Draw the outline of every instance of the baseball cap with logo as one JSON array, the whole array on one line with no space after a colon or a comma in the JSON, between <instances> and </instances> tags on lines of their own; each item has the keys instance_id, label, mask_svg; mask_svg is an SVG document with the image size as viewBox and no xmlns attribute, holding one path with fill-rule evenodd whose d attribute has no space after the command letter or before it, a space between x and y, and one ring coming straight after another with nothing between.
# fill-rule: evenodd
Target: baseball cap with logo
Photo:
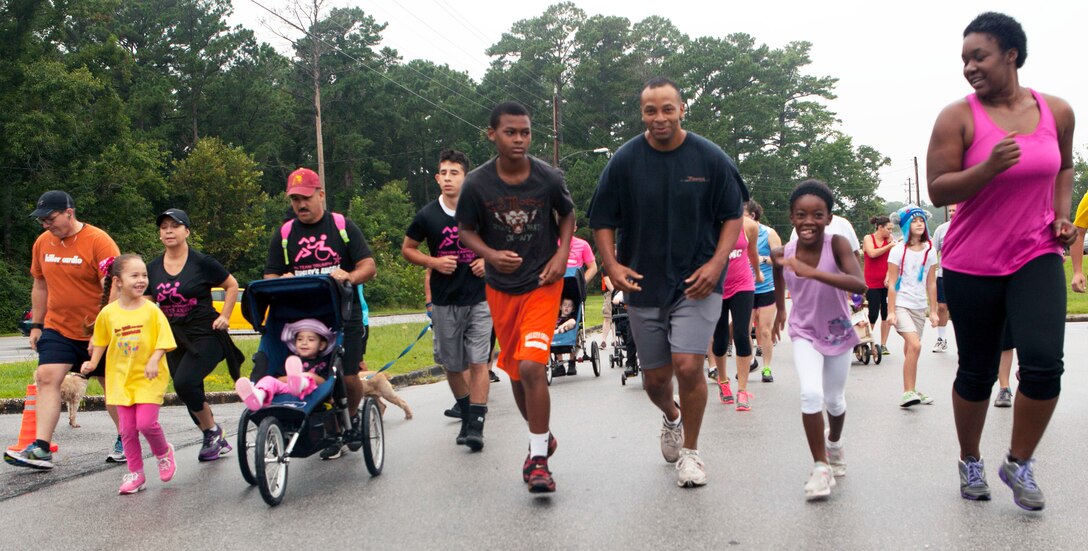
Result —
<instances>
[{"instance_id":1,"label":"baseball cap with logo","mask_svg":"<svg viewBox=\"0 0 1088 551\"><path fill-rule=\"evenodd\" d=\"M41 195L36 204L36 209L29 216L33 218L43 218L55 211L63 211L69 208L75 208L75 203L71 196L66 192L57 190L50 190Z\"/></svg>"},{"instance_id":2,"label":"baseball cap with logo","mask_svg":"<svg viewBox=\"0 0 1088 551\"><path fill-rule=\"evenodd\" d=\"M307 197L312 196L315 191L322 188L319 177L314 171L307 168L299 168L290 174L287 181L287 195L299 195Z\"/></svg>"},{"instance_id":3,"label":"baseball cap with logo","mask_svg":"<svg viewBox=\"0 0 1088 551\"><path fill-rule=\"evenodd\" d=\"M184 225L185 227L190 228L191 224L190 220L186 212L179 209L171 208L160 214L156 219L156 225L160 227L164 219L169 218L180 224Z\"/></svg>"}]
</instances>

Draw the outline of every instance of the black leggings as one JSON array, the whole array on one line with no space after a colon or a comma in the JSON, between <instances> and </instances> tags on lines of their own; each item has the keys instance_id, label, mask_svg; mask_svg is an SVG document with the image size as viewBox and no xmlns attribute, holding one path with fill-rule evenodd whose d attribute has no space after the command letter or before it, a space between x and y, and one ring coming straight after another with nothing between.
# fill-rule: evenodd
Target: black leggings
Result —
<instances>
[{"instance_id":1,"label":"black leggings","mask_svg":"<svg viewBox=\"0 0 1088 551\"><path fill-rule=\"evenodd\" d=\"M944 269L946 297L952 321L955 325L959 364L954 391L967 401L984 401L988 399L997 376L1006 324L1015 344L1019 358L1020 392L1033 400L1050 400L1060 395L1063 359L1066 301L1066 288L1061 255L1045 254L1029 262L1009 276L975 276Z\"/></svg>"},{"instance_id":2,"label":"black leggings","mask_svg":"<svg viewBox=\"0 0 1088 551\"><path fill-rule=\"evenodd\" d=\"M727 348L727 336L730 317L732 317L733 325L732 335L736 355L742 357L751 355L752 351L750 338L751 316L754 304L754 291L742 291L722 300L722 312L715 328L712 347L714 355L721 356L725 355Z\"/></svg>"},{"instance_id":3,"label":"black leggings","mask_svg":"<svg viewBox=\"0 0 1088 551\"><path fill-rule=\"evenodd\" d=\"M888 288L880 288L878 289L870 289L866 291L866 299L868 303L868 316L870 327L874 327L878 317L883 321L887 319L888 311Z\"/></svg>"},{"instance_id":4,"label":"black leggings","mask_svg":"<svg viewBox=\"0 0 1088 551\"><path fill-rule=\"evenodd\" d=\"M167 361L171 377L174 383L175 391L191 413L202 412L206 401L204 385L204 380L225 357L221 342L215 335L193 339L187 339L185 345L179 344L178 348L167 353Z\"/></svg>"}]
</instances>

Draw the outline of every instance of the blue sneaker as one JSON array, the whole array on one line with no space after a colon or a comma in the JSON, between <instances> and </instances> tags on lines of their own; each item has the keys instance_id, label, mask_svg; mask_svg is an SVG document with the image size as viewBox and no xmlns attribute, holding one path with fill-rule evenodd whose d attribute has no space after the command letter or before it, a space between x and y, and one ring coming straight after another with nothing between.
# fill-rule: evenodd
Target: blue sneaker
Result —
<instances>
[{"instance_id":1,"label":"blue sneaker","mask_svg":"<svg viewBox=\"0 0 1088 551\"><path fill-rule=\"evenodd\" d=\"M1045 506L1045 499L1034 479L1034 459L1030 459L1022 463L1012 462L1007 457L999 470L999 478L1013 490L1014 503L1025 510L1034 511L1042 510Z\"/></svg>"},{"instance_id":2,"label":"blue sneaker","mask_svg":"<svg viewBox=\"0 0 1088 551\"><path fill-rule=\"evenodd\" d=\"M5 461L13 466L26 467L41 470L49 470L53 468L52 455L48 449L43 449L33 442L20 451L5 451L4 456Z\"/></svg>"},{"instance_id":3,"label":"blue sneaker","mask_svg":"<svg viewBox=\"0 0 1088 551\"><path fill-rule=\"evenodd\" d=\"M123 446L120 435L118 435L112 449L108 454L106 460L107 463L123 463L127 462L124 452Z\"/></svg>"}]
</instances>

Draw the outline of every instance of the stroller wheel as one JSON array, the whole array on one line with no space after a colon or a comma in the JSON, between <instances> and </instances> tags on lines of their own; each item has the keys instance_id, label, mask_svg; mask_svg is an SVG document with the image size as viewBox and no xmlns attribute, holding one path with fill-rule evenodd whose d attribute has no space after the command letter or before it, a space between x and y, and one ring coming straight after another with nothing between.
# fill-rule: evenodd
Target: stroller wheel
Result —
<instances>
[{"instance_id":1,"label":"stroller wheel","mask_svg":"<svg viewBox=\"0 0 1088 551\"><path fill-rule=\"evenodd\" d=\"M621 385L624 386L626 385L627 376L626 373L622 373L624 374L621 374Z\"/></svg>"},{"instance_id":2,"label":"stroller wheel","mask_svg":"<svg viewBox=\"0 0 1088 551\"><path fill-rule=\"evenodd\" d=\"M872 353L875 365L880 365L883 356L881 346L873 344L872 347L873 352Z\"/></svg>"},{"instance_id":3,"label":"stroller wheel","mask_svg":"<svg viewBox=\"0 0 1088 551\"><path fill-rule=\"evenodd\" d=\"M601 371L599 350L595 342L591 344L590 354L590 358L594 375L599 378Z\"/></svg>"},{"instance_id":4,"label":"stroller wheel","mask_svg":"<svg viewBox=\"0 0 1088 551\"><path fill-rule=\"evenodd\" d=\"M871 346L863 346L862 349L863 359L862 361L864 365L868 365L870 363L872 355Z\"/></svg>"},{"instance_id":5,"label":"stroller wheel","mask_svg":"<svg viewBox=\"0 0 1088 551\"><path fill-rule=\"evenodd\" d=\"M285 440L278 419L270 416L263 419L256 434L255 467L258 474L257 479L257 484L261 494L268 505L273 506L280 504L284 498L288 477L288 459L285 452Z\"/></svg>"},{"instance_id":6,"label":"stroller wheel","mask_svg":"<svg viewBox=\"0 0 1088 551\"><path fill-rule=\"evenodd\" d=\"M384 429L381 414L376 400L372 397L367 397L361 408L362 418L361 428L362 434L362 449L367 469L372 476L377 476L381 474L384 463Z\"/></svg>"},{"instance_id":7,"label":"stroller wheel","mask_svg":"<svg viewBox=\"0 0 1088 551\"><path fill-rule=\"evenodd\" d=\"M256 437L258 429L258 425L251 421L249 409L245 409L240 417L237 438L238 459L243 478L249 485L257 485L257 473L255 469L255 463Z\"/></svg>"}]
</instances>

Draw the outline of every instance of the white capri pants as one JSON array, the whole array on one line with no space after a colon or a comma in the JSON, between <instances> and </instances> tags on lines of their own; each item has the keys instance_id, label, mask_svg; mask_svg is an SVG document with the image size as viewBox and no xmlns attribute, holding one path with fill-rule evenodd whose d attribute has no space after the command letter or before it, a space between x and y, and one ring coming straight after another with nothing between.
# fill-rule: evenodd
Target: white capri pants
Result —
<instances>
[{"instance_id":1,"label":"white capri pants","mask_svg":"<svg viewBox=\"0 0 1088 551\"><path fill-rule=\"evenodd\" d=\"M800 384L801 396L801 409L803 414L812 414L821 413L825 407L829 415L836 416L842 415L846 412L845 387L851 363L852 351L848 350L836 356L826 356L816 350L809 341L801 339L792 340L796 368Z\"/></svg>"}]
</instances>

